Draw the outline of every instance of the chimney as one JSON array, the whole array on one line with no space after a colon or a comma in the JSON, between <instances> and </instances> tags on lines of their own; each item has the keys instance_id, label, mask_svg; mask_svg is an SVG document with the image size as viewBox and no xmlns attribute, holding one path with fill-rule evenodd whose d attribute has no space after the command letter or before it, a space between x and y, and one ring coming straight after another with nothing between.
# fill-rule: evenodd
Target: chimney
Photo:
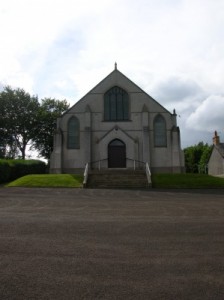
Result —
<instances>
[{"instance_id":1,"label":"chimney","mask_svg":"<svg viewBox=\"0 0 224 300\"><path fill-rule=\"evenodd\" d=\"M213 143L215 145L219 145L220 141L220 139L218 135L217 136L217 131L214 132Z\"/></svg>"}]
</instances>

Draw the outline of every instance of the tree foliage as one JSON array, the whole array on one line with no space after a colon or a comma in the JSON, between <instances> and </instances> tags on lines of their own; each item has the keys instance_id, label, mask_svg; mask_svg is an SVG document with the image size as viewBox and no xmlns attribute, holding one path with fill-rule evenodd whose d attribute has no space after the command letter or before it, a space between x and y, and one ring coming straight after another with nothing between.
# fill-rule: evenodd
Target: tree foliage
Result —
<instances>
[{"instance_id":1,"label":"tree foliage","mask_svg":"<svg viewBox=\"0 0 224 300\"><path fill-rule=\"evenodd\" d=\"M197 145L191 146L184 149L185 158L185 162L186 172L189 173L206 173L207 171L207 164L212 150L212 146L207 144L208 143L204 144L203 142L199 142Z\"/></svg>"},{"instance_id":2,"label":"tree foliage","mask_svg":"<svg viewBox=\"0 0 224 300\"><path fill-rule=\"evenodd\" d=\"M51 98L43 98L39 108L38 115L38 125L36 129L36 133L34 139L34 148L39 151L40 156L45 157L43 158L49 159L50 155L53 150L53 138L56 125L57 118L61 116L63 112L65 112L69 107L69 105L66 100L61 101Z\"/></svg>"},{"instance_id":3,"label":"tree foliage","mask_svg":"<svg viewBox=\"0 0 224 300\"><path fill-rule=\"evenodd\" d=\"M0 94L0 120L1 152L2 156L7 156L13 158L17 155L19 150L23 159L25 159L26 148L29 142L33 139L36 125L38 121L37 118L37 112L39 108L39 104L37 96L30 96L30 94L19 88L17 89L13 89L9 86L6 86Z\"/></svg>"},{"instance_id":4,"label":"tree foliage","mask_svg":"<svg viewBox=\"0 0 224 300\"><path fill-rule=\"evenodd\" d=\"M6 86L0 94L0 158L3 157L11 158L20 157L25 160L27 146L29 145L31 149L35 148L39 152L39 156L49 159L53 148L53 137L57 118L66 110L70 107L66 100L61 101L56 99L46 98L39 103L37 96L30 96L30 94L19 88L13 90L10 86Z\"/></svg>"}]
</instances>

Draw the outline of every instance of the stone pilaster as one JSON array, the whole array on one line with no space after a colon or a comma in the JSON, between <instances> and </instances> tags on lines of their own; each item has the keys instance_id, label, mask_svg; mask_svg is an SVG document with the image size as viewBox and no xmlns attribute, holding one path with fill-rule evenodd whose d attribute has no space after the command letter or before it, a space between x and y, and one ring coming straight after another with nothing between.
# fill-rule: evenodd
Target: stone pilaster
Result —
<instances>
[{"instance_id":1,"label":"stone pilaster","mask_svg":"<svg viewBox=\"0 0 224 300\"><path fill-rule=\"evenodd\" d=\"M85 129L84 133L85 149L85 163L90 162L91 162L91 156L92 158L91 151L91 111L89 106L87 104L85 112Z\"/></svg>"},{"instance_id":2,"label":"stone pilaster","mask_svg":"<svg viewBox=\"0 0 224 300\"><path fill-rule=\"evenodd\" d=\"M60 129L58 129L55 131L54 138L54 150L51 155L50 164L50 173L58 173L58 174L62 173L62 133Z\"/></svg>"},{"instance_id":3,"label":"stone pilaster","mask_svg":"<svg viewBox=\"0 0 224 300\"><path fill-rule=\"evenodd\" d=\"M142 113L142 126L143 144L143 161L146 162L150 163L150 147L149 143L150 139L149 134L149 114L146 106L143 106Z\"/></svg>"}]
</instances>

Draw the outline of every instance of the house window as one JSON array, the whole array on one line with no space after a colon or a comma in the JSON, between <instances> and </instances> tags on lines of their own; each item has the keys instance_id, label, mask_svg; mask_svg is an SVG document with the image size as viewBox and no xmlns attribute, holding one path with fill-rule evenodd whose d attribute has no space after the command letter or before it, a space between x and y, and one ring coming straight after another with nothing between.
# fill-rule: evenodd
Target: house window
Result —
<instances>
[{"instance_id":1,"label":"house window","mask_svg":"<svg viewBox=\"0 0 224 300\"><path fill-rule=\"evenodd\" d=\"M128 120L129 118L129 100L127 92L123 90L123 89L116 86L115 86L105 93L104 98L104 120L107 121L121 121Z\"/></svg>"},{"instance_id":2,"label":"house window","mask_svg":"<svg viewBox=\"0 0 224 300\"><path fill-rule=\"evenodd\" d=\"M68 142L67 144L69 149L79 149L80 147L80 126L79 121L77 117L74 116L70 118L68 122L68 134L67 138Z\"/></svg>"},{"instance_id":3,"label":"house window","mask_svg":"<svg viewBox=\"0 0 224 300\"><path fill-rule=\"evenodd\" d=\"M166 122L163 116L159 114L159 115L156 116L154 120L154 143L155 147L166 147L167 145L166 127Z\"/></svg>"}]
</instances>

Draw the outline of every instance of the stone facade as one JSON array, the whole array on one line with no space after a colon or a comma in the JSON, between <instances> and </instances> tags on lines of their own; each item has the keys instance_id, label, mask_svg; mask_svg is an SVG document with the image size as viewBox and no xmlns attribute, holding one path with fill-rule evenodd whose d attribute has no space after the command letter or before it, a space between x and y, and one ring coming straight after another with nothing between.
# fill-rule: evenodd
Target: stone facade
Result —
<instances>
[{"instance_id":1,"label":"stone facade","mask_svg":"<svg viewBox=\"0 0 224 300\"><path fill-rule=\"evenodd\" d=\"M171 113L146 93L118 70L115 64L115 69L104 79L87 94L66 112L62 117L57 120L57 127L54 138L54 150L51 157L50 173L71 173L82 172L87 162L91 163L91 168L97 168L100 163L101 168L126 168L141 167L143 162L148 162L152 172L162 172L179 173L184 172L184 155L180 145L180 131L176 121L176 112ZM74 127L74 135L72 132Z\"/></svg>"}]
</instances>

